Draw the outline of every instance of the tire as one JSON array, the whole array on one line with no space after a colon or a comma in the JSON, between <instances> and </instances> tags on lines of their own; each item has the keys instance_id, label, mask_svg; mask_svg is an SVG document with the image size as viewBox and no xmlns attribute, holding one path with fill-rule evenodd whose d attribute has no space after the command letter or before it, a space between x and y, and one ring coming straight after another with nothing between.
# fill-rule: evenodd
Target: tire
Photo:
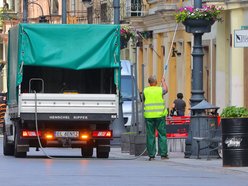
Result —
<instances>
[{"instance_id":1,"label":"tire","mask_svg":"<svg viewBox=\"0 0 248 186\"><path fill-rule=\"evenodd\" d=\"M107 158L109 157L110 147L110 140L106 139L102 140L104 139L101 139L97 141L96 150L96 154L97 158Z\"/></svg>"},{"instance_id":2,"label":"tire","mask_svg":"<svg viewBox=\"0 0 248 186\"><path fill-rule=\"evenodd\" d=\"M17 129L15 132L15 140L14 144L15 142L14 149L14 156L17 158L25 158L27 156L27 152L18 152L17 149L17 145L18 145L20 140L19 139L19 132Z\"/></svg>"},{"instance_id":3,"label":"tire","mask_svg":"<svg viewBox=\"0 0 248 186\"><path fill-rule=\"evenodd\" d=\"M106 158L104 159L109 158L109 152L104 151L100 151L99 148L100 147L97 147L96 152L97 158Z\"/></svg>"},{"instance_id":4,"label":"tire","mask_svg":"<svg viewBox=\"0 0 248 186\"><path fill-rule=\"evenodd\" d=\"M14 144L9 144L7 140L7 136L6 132L4 132L3 143L3 154L6 156L13 156L14 154Z\"/></svg>"},{"instance_id":5,"label":"tire","mask_svg":"<svg viewBox=\"0 0 248 186\"><path fill-rule=\"evenodd\" d=\"M81 153L83 158L92 158L93 154L93 146L91 145L87 146L81 148Z\"/></svg>"}]
</instances>

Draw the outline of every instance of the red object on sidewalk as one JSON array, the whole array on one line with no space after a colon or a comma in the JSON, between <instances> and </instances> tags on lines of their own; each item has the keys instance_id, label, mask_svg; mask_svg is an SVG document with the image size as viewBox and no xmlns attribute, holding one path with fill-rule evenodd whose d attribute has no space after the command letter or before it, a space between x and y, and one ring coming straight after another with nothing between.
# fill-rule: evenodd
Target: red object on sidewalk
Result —
<instances>
[{"instance_id":1,"label":"red object on sidewalk","mask_svg":"<svg viewBox=\"0 0 248 186\"><path fill-rule=\"evenodd\" d=\"M166 122L167 126L169 124L181 124L190 123L190 116L174 116L170 117L166 117Z\"/></svg>"},{"instance_id":2,"label":"red object on sidewalk","mask_svg":"<svg viewBox=\"0 0 248 186\"><path fill-rule=\"evenodd\" d=\"M219 116L217 116L217 118L218 128L221 124L221 117Z\"/></svg>"},{"instance_id":3,"label":"red object on sidewalk","mask_svg":"<svg viewBox=\"0 0 248 186\"><path fill-rule=\"evenodd\" d=\"M188 132L187 130L190 123L190 116L175 116L171 117L167 117L166 120L167 138L187 138L188 136ZM156 137L158 137L158 133L156 130Z\"/></svg>"}]
</instances>

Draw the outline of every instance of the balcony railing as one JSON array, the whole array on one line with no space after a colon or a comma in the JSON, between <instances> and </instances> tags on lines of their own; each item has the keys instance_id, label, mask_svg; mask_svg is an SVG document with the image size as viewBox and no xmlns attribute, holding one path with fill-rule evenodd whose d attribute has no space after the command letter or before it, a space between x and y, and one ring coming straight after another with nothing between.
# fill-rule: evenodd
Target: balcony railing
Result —
<instances>
[{"instance_id":1,"label":"balcony railing","mask_svg":"<svg viewBox=\"0 0 248 186\"><path fill-rule=\"evenodd\" d=\"M143 1L139 0L127 0L126 3L126 13L127 17L136 16L144 16L149 14L153 14L157 11L168 10L177 10L179 6L180 7L192 1L190 0L147 0L147 2L148 4L146 5L143 4ZM153 4L152 8L150 8L148 9L149 4Z\"/></svg>"}]
</instances>

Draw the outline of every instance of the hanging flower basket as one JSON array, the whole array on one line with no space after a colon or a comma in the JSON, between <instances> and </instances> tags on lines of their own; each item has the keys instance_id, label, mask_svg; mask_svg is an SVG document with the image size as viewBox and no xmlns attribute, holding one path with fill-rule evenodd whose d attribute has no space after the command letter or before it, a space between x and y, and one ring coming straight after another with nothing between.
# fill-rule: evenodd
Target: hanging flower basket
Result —
<instances>
[{"instance_id":1,"label":"hanging flower basket","mask_svg":"<svg viewBox=\"0 0 248 186\"><path fill-rule=\"evenodd\" d=\"M187 19L181 23L186 26L185 27L186 32L191 33L204 33L211 32L211 27L214 23L215 22L214 20L198 19Z\"/></svg>"},{"instance_id":2,"label":"hanging flower basket","mask_svg":"<svg viewBox=\"0 0 248 186\"><path fill-rule=\"evenodd\" d=\"M122 49L126 48L128 43L130 39L130 38L134 41L136 37L136 33L127 25L122 25L121 28L120 33L120 37L121 49Z\"/></svg>"},{"instance_id":3,"label":"hanging flower basket","mask_svg":"<svg viewBox=\"0 0 248 186\"><path fill-rule=\"evenodd\" d=\"M200 33L211 32L211 25L213 25L215 21L217 21L222 22L223 20L221 16L221 13L223 9L222 7L217 7L213 5L209 6L204 6L201 8L195 8L191 6L183 7L179 9L175 15L175 16L177 23L178 23L182 22L185 26L186 28L186 32L193 33Z\"/></svg>"}]
</instances>

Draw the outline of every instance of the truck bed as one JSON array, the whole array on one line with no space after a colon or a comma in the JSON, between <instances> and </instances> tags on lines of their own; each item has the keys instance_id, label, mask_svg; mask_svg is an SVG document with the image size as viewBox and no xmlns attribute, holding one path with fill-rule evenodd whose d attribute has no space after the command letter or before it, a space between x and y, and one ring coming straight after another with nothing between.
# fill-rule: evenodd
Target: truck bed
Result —
<instances>
[{"instance_id":1,"label":"truck bed","mask_svg":"<svg viewBox=\"0 0 248 186\"><path fill-rule=\"evenodd\" d=\"M37 112L39 119L48 120L93 120L104 119L101 117L106 117L105 119L109 120L117 118L118 112L118 98L116 94L101 94L99 97L99 94L46 94L36 93L38 94L30 93L20 93L19 110L19 115L21 115L23 119L30 120L34 120L34 113Z\"/></svg>"}]
</instances>

